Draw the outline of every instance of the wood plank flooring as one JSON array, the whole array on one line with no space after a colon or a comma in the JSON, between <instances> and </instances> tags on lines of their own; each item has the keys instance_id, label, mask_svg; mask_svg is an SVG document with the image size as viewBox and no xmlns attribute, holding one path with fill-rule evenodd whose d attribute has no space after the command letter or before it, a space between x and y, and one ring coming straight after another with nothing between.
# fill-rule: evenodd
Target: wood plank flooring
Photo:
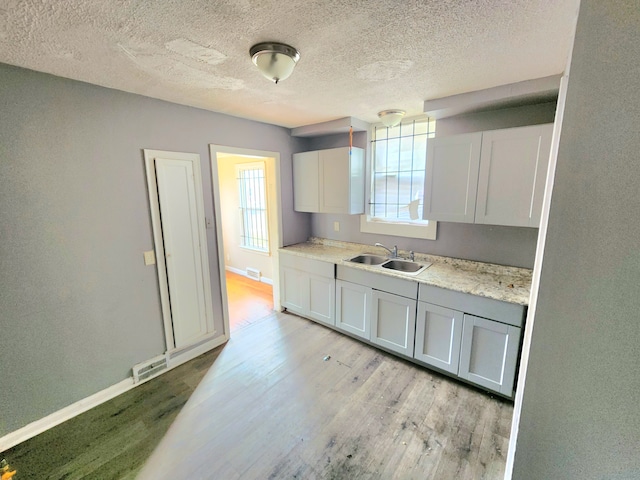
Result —
<instances>
[{"instance_id":1,"label":"wood plank flooring","mask_svg":"<svg viewBox=\"0 0 640 480\"><path fill-rule=\"evenodd\" d=\"M221 351L219 347L133 389L95 408L57 426L0 454L0 458L5 458L16 471L15 480L36 479L133 479L166 432L170 425Z\"/></svg>"},{"instance_id":2,"label":"wood plank flooring","mask_svg":"<svg viewBox=\"0 0 640 480\"><path fill-rule=\"evenodd\" d=\"M171 478L212 479L502 479L513 405L409 363L322 326L290 314L278 312L240 328L227 344L1 454L19 472L15 479L167 479Z\"/></svg>"},{"instance_id":3,"label":"wood plank flooring","mask_svg":"<svg viewBox=\"0 0 640 480\"><path fill-rule=\"evenodd\" d=\"M227 271L226 276L230 331L233 332L238 329L246 326L264 317L274 313L273 296L272 286L246 277L232 272Z\"/></svg>"},{"instance_id":4,"label":"wood plank flooring","mask_svg":"<svg viewBox=\"0 0 640 480\"><path fill-rule=\"evenodd\" d=\"M275 314L238 331L223 350L139 475L139 479L174 478L205 479L278 479L282 478L327 479L499 479L503 477L512 411L511 404L394 357L322 326L290 314Z\"/></svg>"}]
</instances>

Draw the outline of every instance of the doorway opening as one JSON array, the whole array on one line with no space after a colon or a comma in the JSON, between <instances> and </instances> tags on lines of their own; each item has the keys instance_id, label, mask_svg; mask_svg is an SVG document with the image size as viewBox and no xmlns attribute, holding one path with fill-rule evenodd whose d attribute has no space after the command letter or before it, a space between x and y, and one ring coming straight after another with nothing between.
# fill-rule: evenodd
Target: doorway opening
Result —
<instances>
[{"instance_id":1,"label":"doorway opening","mask_svg":"<svg viewBox=\"0 0 640 480\"><path fill-rule=\"evenodd\" d=\"M279 189L279 153L214 145L210 145L216 228L225 329L226 336L271 314L279 307L277 250L281 245L281 213Z\"/></svg>"}]
</instances>

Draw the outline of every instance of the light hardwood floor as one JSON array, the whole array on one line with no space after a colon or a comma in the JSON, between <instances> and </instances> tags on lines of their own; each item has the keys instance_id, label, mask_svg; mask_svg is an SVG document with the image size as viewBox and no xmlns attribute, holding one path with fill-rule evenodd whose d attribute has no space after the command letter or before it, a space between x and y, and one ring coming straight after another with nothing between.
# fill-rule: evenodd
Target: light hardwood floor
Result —
<instances>
[{"instance_id":1,"label":"light hardwood floor","mask_svg":"<svg viewBox=\"0 0 640 480\"><path fill-rule=\"evenodd\" d=\"M274 313L273 296L272 286L246 277L232 272L227 271L226 276L230 331L233 332L250 324L266 316Z\"/></svg>"},{"instance_id":2,"label":"light hardwood floor","mask_svg":"<svg viewBox=\"0 0 640 480\"><path fill-rule=\"evenodd\" d=\"M502 479L512 413L511 404L387 354L327 328L290 314L274 314L239 330L222 351L141 472L139 479L176 478L203 479L393 479Z\"/></svg>"},{"instance_id":3,"label":"light hardwood floor","mask_svg":"<svg viewBox=\"0 0 640 480\"><path fill-rule=\"evenodd\" d=\"M19 472L15 479L221 479L502 479L513 405L385 353L315 323L290 314L275 313L240 328L226 344L1 454Z\"/></svg>"}]
</instances>

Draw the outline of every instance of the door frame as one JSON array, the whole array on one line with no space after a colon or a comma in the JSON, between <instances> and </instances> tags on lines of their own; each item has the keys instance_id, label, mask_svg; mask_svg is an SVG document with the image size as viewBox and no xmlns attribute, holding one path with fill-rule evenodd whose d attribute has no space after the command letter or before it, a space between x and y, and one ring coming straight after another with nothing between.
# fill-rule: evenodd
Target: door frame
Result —
<instances>
[{"instance_id":1,"label":"door frame","mask_svg":"<svg viewBox=\"0 0 640 480\"><path fill-rule=\"evenodd\" d=\"M205 311L207 324L213 325L213 315L211 285L208 260L208 254L205 224L204 201L200 160L200 155L194 153L178 152L143 149L150 207L160 294L167 354L188 349L189 345L176 349L172 322L170 298L166 265L164 261L165 254L155 168L155 159L159 158L189 161L193 163L197 215L200 220L198 231L200 240L205 302ZM199 344L204 340L213 338L216 334L215 328L195 343Z\"/></svg>"},{"instance_id":2,"label":"door frame","mask_svg":"<svg viewBox=\"0 0 640 480\"><path fill-rule=\"evenodd\" d=\"M275 178L273 179L275 190L276 205L268 207L268 214L273 216L275 220L275 231L270 233L273 239L273 245L270 245L273 271L273 299L275 311L281 311L280 296L278 249L283 246L282 210L280 175L280 153L278 152L227 146L216 144L209 144L210 156L216 237L218 249L218 260L222 300L224 327L224 334L227 340L230 336L228 300L226 278L224 244L223 240L220 191L218 169L218 153L274 159Z\"/></svg>"}]
</instances>

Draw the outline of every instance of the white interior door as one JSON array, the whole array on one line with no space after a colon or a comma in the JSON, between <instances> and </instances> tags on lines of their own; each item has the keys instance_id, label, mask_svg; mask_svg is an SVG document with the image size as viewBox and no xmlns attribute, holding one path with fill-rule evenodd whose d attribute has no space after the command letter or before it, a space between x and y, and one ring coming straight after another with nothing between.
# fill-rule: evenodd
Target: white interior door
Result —
<instances>
[{"instance_id":1,"label":"white interior door","mask_svg":"<svg viewBox=\"0 0 640 480\"><path fill-rule=\"evenodd\" d=\"M165 255L175 346L179 348L189 344L207 333L204 293L203 262L200 246L193 168L192 162L188 161L157 158L155 163Z\"/></svg>"},{"instance_id":2,"label":"white interior door","mask_svg":"<svg viewBox=\"0 0 640 480\"><path fill-rule=\"evenodd\" d=\"M211 289L209 273L199 155L182 153L145 150L145 155L159 280L168 351L181 349L200 342L215 334L213 323Z\"/></svg>"}]
</instances>

